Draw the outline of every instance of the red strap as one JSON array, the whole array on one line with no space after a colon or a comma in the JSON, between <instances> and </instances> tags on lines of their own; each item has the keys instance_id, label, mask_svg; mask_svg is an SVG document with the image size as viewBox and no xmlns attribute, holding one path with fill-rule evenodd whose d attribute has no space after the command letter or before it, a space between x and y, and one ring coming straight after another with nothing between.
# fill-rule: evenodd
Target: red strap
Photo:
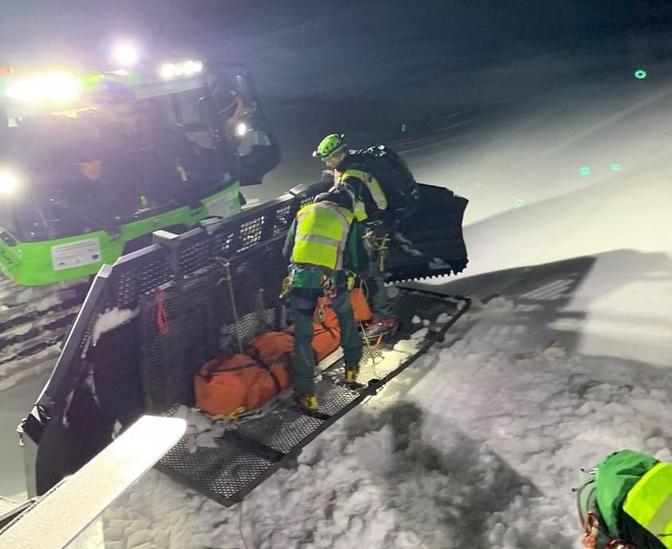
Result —
<instances>
[{"instance_id":1,"label":"red strap","mask_svg":"<svg viewBox=\"0 0 672 549\"><path fill-rule=\"evenodd\" d=\"M156 321L157 329L161 335L165 335L169 333L170 329L165 308L165 300L163 291L159 288L155 291L155 301L157 308L157 312Z\"/></svg>"}]
</instances>

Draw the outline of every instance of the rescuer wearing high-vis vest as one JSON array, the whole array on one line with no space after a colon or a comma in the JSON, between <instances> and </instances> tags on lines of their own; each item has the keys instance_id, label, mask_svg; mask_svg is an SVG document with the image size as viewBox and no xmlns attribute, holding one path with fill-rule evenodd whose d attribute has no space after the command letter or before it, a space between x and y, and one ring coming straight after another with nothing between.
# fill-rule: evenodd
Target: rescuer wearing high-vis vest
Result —
<instances>
[{"instance_id":1,"label":"rescuer wearing high-vis vest","mask_svg":"<svg viewBox=\"0 0 672 549\"><path fill-rule=\"evenodd\" d=\"M589 475L588 479L578 492L578 506L583 529L583 546L588 549L672 549L672 464L660 461L652 456L626 449L614 452L602 461Z\"/></svg>"},{"instance_id":2,"label":"rescuer wearing high-vis vest","mask_svg":"<svg viewBox=\"0 0 672 549\"><path fill-rule=\"evenodd\" d=\"M354 216L364 227L363 236L369 259L369 267L365 281L375 320L366 328L365 334L367 339L374 340L391 334L396 331L398 324L393 305L385 289L384 282L384 257L389 238L389 230L385 222L384 215L388 207L388 199L381 183L368 169L366 162L349 151L342 135L331 134L322 139L312 156L321 159L328 168L334 169L336 188L346 189L354 199Z\"/></svg>"},{"instance_id":3,"label":"rescuer wearing high-vis vest","mask_svg":"<svg viewBox=\"0 0 672 549\"><path fill-rule=\"evenodd\" d=\"M347 270L359 270L361 261L361 239L353 222L354 218L352 199L347 192L332 191L317 196L313 203L303 207L298 213L288 232L283 251L289 261L290 285L289 299L294 325L294 360L292 366L292 374L295 398L303 408L312 411L317 410L318 402L315 393L315 374L316 364L312 346L314 317L319 298L325 295L329 296L331 306L337 315L340 329L340 342L344 353L345 373L345 384L355 383L362 354L363 344L355 321L347 285Z\"/></svg>"}]
</instances>

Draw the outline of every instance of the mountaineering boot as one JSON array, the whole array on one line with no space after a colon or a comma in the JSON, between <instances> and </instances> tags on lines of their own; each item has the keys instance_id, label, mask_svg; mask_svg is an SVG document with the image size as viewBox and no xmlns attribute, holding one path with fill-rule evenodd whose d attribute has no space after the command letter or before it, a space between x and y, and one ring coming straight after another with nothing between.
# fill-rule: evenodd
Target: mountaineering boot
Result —
<instances>
[{"instance_id":1,"label":"mountaineering boot","mask_svg":"<svg viewBox=\"0 0 672 549\"><path fill-rule=\"evenodd\" d=\"M315 394L311 394L305 395L295 394L294 397L295 400L301 408L309 412L317 411L318 407L318 400Z\"/></svg>"},{"instance_id":2,"label":"mountaineering boot","mask_svg":"<svg viewBox=\"0 0 672 549\"><path fill-rule=\"evenodd\" d=\"M390 317L385 319L375 320L366 326L364 336L367 340L375 340L379 338L382 338L393 335L396 331L398 327L398 321L397 317Z\"/></svg>"},{"instance_id":3,"label":"mountaineering boot","mask_svg":"<svg viewBox=\"0 0 672 549\"><path fill-rule=\"evenodd\" d=\"M347 366L346 364L344 372L344 383L348 385L352 385L357 383L356 379L359 372L359 365L353 365Z\"/></svg>"},{"instance_id":4,"label":"mountaineering boot","mask_svg":"<svg viewBox=\"0 0 672 549\"><path fill-rule=\"evenodd\" d=\"M343 385L348 388L352 390L356 390L365 386L357 381L357 377L359 373L360 369L359 365L354 365L346 366L344 372Z\"/></svg>"}]
</instances>

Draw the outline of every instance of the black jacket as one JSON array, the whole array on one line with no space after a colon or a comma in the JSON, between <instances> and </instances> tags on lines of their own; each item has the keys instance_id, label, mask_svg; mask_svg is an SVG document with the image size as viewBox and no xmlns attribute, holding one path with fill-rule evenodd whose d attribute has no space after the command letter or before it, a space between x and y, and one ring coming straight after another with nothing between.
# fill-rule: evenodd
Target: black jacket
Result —
<instances>
[{"instance_id":1,"label":"black jacket","mask_svg":"<svg viewBox=\"0 0 672 549\"><path fill-rule=\"evenodd\" d=\"M354 194L355 200L359 201L363 203L368 217L367 221L384 220L384 210L379 209L368 188L364 182L360 179L355 177L348 177L339 181L339 184L345 185L351 189ZM352 154L352 152L345 156L343 160L336 168L338 172L343 173L349 169L356 169L367 173L375 177L369 163L365 157Z\"/></svg>"}]
</instances>

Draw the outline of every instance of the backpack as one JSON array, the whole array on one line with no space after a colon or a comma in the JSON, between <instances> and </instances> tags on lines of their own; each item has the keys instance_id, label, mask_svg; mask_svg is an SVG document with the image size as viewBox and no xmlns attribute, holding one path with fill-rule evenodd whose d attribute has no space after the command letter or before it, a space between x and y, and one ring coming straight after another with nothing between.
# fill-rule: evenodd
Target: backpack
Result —
<instances>
[{"instance_id":1,"label":"backpack","mask_svg":"<svg viewBox=\"0 0 672 549\"><path fill-rule=\"evenodd\" d=\"M388 202L388 208L395 218L409 218L418 210L418 185L406 163L398 153L383 144L363 149L350 151L350 156L354 158L356 163L359 163L370 173L376 177L382 187Z\"/></svg>"}]
</instances>

